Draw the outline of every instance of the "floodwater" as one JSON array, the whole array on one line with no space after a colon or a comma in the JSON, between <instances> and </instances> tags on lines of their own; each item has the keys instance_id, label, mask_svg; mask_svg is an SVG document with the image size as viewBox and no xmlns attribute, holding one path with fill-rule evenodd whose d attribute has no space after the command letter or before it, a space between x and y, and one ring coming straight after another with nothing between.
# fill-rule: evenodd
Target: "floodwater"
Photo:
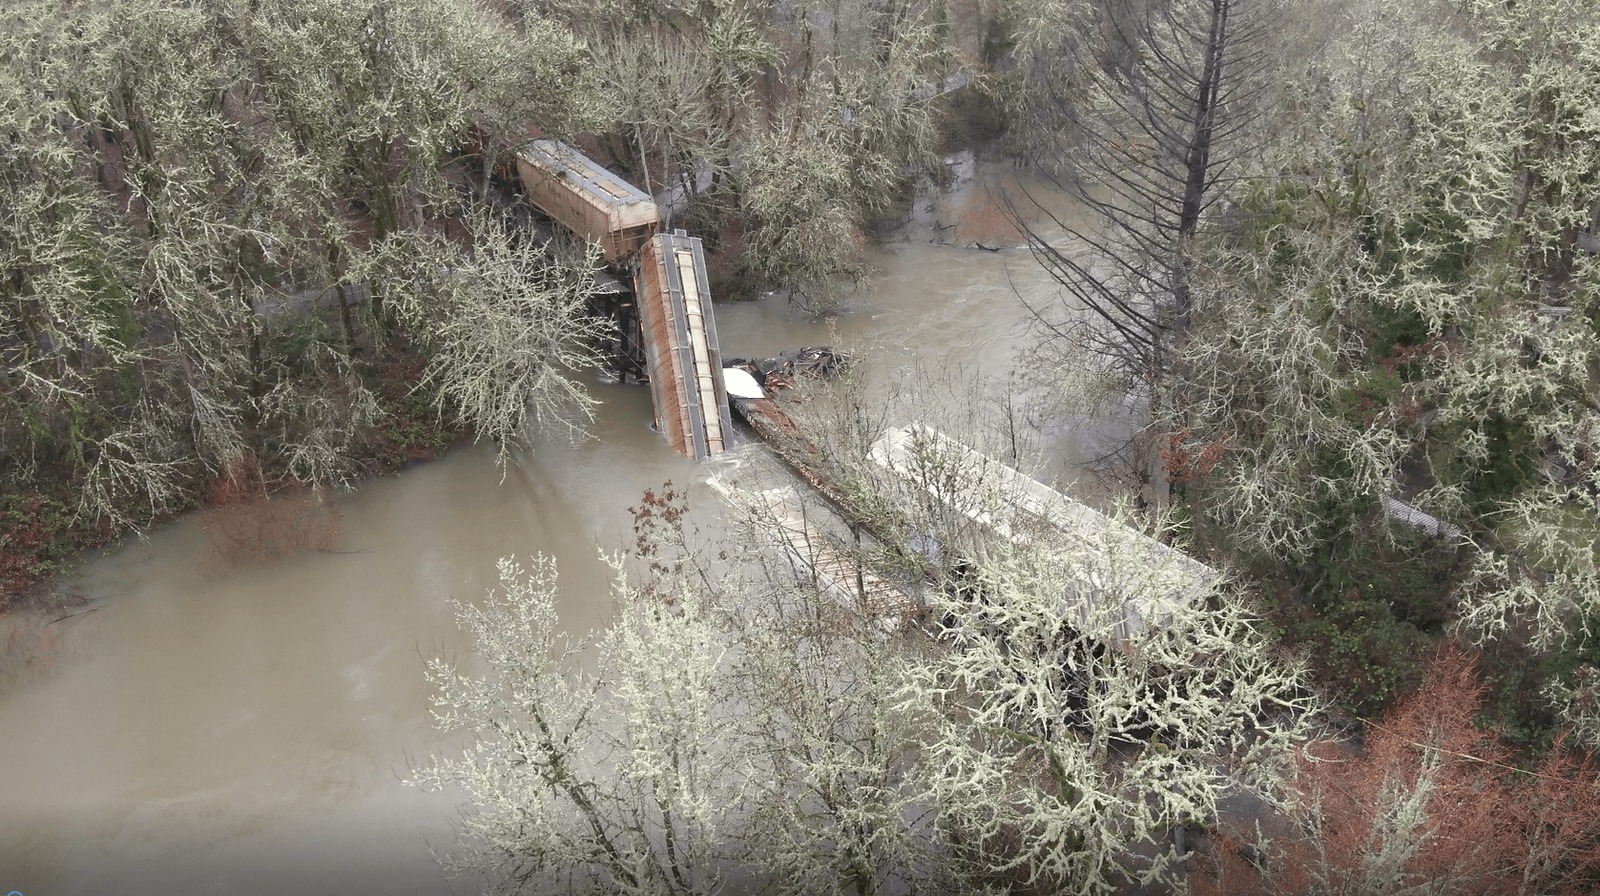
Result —
<instances>
[{"instance_id":1,"label":"floodwater","mask_svg":"<svg viewBox=\"0 0 1600 896\"><path fill-rule=\"evenodd\" d=\"M679 459L649 427L649 396L644 388L596 384L605 405L588 441L548 440L503 475L486 446L458 448L446 457L331 498L318 547L269 563L231 562L202 516L189 517L91 562L70 585L88 600L62 621L0 618L0 717L0 891L37 896L80 894L446 893L474 891L478 881L445 878L429 850L452 847L452 815L460 794L423 792L400 783L424 756L460 747L457 738L431 728L423 659L465 651L449 601L481 598L502 555L550 554L561 564L562 616L574 632L603 624L609 615L608 578L598 552L624 549L631 538L629 506L666 479L688 486L694 525L714 531L722 509L703 481L715 467ZM960 364L1004 383L1024 334L1025 315L1011 290L1046 296L1052 288L1024 250L987 251L933 243L926 223L871 254L876 276L832 318L816 319L776 298L716 309L724 354L757 357L806 345L833 344L881 359L872 375L885 382L913 360ZM1053 431L1043 446L1059 465L1081 454L1070 432Z\"/></svg>"}]
</instances>

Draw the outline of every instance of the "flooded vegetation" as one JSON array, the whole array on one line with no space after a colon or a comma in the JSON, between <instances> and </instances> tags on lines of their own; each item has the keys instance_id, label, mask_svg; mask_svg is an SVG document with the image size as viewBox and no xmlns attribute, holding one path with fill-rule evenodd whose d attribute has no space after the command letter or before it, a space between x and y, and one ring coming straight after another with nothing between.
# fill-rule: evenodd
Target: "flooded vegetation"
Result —
<instances>
[{"instance_id":1,"label":"flooded vegetation","mask_svg":"<svg viewBox=\"0 0 1600 896\"><path fill-rule=\"evenodd\" d=\"M1571 896L1600 892L1600 539L1600 100L1600 10L1581 3L807 0L504 0L123 0L86 7L20 0L0 9L0 889L16 894L536 891L702 894L1535 892ZM780 376L726 359L801 359Z\"/></svg>"},{"instance_id":2,"label":"flooded vegetation","mask_svg":"<svg viewBox=\"0 0 1600 896\"><path fill-rule=\"evenodd\" d=\"M82 602L49 615L13 614L0 689L0 766L8 770L0 817L0 866L27 883L23 892L298 892L348 880L398 893L441 893L448 884L427 850L452 844L451 815L460 794L425 794L401 784L417 758L459 746L431 726L423 658L460 655L465 648L449 600L478 600L494 583L497 558L551 555L560 562L563 625L576 633L604 624L612 610L609 571L598 554L630 547L633 504L667 479L687 489L693 524L713 536L729 510L703 482L717 466L679 459L652 429L648 388L589 382L601 408L587 438L542 440L502 472L490 446L459 446L443 458L346 491L278 496L265 512L241 500L193 514L113 550L64 583ZM996 383L1007 383L1027 321L1011 290L1051 288L1023 252L994 253L933 243L927 230L914 229L870 254L875 273L836 316L818 318L776 296L717 308L723 343L729 352L758 356L806 344L834 343L863 357L873 390L905 374L912 362L965 364ZM1084 449L1058 431L1047 456L1069 475Z\"/></svg>"}]
</instances>

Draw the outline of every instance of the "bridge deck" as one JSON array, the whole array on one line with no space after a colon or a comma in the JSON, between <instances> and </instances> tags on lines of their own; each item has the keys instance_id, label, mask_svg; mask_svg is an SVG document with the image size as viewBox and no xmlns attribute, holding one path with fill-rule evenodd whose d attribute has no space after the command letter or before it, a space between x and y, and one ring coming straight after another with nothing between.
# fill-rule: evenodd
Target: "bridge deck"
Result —
<instances>
[{"instance_id":1,"label":"bridge deck","mask_svg":"<svg viewBox=\"0 0 1600 896\"><path fill-rule=\"evenodd\" d=\"M901 631L923 608L922 603L903 586L881 576L863 564L857 553L843 549L823 529L807 508L797 487L789 485L748 492L730 485L718 477L710 482L730 503L743 505L761 522L767 525L772 536L782 547L789 562L798 573L812 578L820 591L827 593L847 609L874 621L886 631Z\"/></svg>"},{"instance_id":2,"label":"bridge deck","mask_svg":"<svg viewBox=\"0 0 1600 896\"><path fill-rule=\"evenodd\" d=\"M701 241L678 231L671 234L658 234L647 242L639 260L639 315L644 334L646 360L658 427L676 451L699 460L723 452L731 442L732 424L721 372L722 362L709 294Z\"/></svg>"}]
</instances>

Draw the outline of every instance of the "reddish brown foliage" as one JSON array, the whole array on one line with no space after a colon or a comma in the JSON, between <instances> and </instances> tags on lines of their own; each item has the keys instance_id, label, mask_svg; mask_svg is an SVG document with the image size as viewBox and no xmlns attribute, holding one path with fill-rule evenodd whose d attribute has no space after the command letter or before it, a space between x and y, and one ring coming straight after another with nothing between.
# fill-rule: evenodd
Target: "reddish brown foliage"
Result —
<instances>
[{"instance_id":1,"label":"reddish brown foliage","mask_svg":"<svg viewBox=\"0 0 1600 896\"><path fill-rule=\"evenodd\" d=\"M1206 874L1197 875L1195 893L1260 894L1379 891L1416 887L1430 894L1545 894L1551 896L1590 894L1600 889L1600 779L1590 755L1578 755L1560 744L1538 762L1524 762L1495 732L1474 726L1485 692L1473 658L1454 646L1446 646L1432 663L1425 685L1378 722L1368 722L1364 751L1352 752L1328 741L1308 746L1302 758L1299 781L1308 807L1298 821L1300 834L1275 839L1267 851L1277 855L1265 863L1254 863L1238 838L1224 838ZM1398 838L1407 840L1411 847L1394 880L1374 879L1370 857ZM1420 821L1415 826L1398 828L1387 822L1400 796L1425 793Z\"/></svg>"},{"instance_id":2,"label":"reddish brown foliage","mask_svg":"<svg viewBox=\"0 0 1600 896\"><path fill-rule=\"evenodd\" d=\"M1186 426L1166 436L1160 447L1162 461L1170 482L1183 483L1200 479L1209 475L1225 455L1228 439L1205 440L1197 438L1193 430Z\"/></svg>"},{"instance_id":3,"label":"reddish brown foliage","mask_svg":"<svg viewBox=\"0 0 1600 896\"><path fill-rule=\"evenodd\" d=\"M45 524L43 511L44 500L41 495L31 494L24 499L19 512L0 522L0 607L5 606L11 598L20 595L37 582L40 558L48 549L54 537Z\"/></svg>"},{"instance_id":4,"label":"reddish brown foliage","mask_svg":"<svg viewBox=\"0 0 1600 896\"><path fill-rule=\"evenodd\" d=\"M1024 241L1022 232L1014 218L1009 213L993 188L982 187L973 189L957 224L956 239L957 244L981 243L993 247L1021 245Z\"/></svg>"},{"instance_id":5,"label":"reddish brown foliage","mask_svg":"<svg viewBox=\"0 0 1600 896\"><path fill-rule=\"evenodd\" d=\"M378 367L375 392L385 413L379 425L368 435L362 448L364 465L374 474L391 472L407 464L437 457L451 444L471 436L471 429L460 421L442 418L425 391L414 388L423 378L426 363L420 354L411 346L393 346L389 357Z\"/></svg>"},{"instance_id":6,"label":"reddish brown foliage","mask_svg":"<svg viewBox=\"0 0 1600 896\"><path fill-rule=\"evenodd\" d=\"M61 569L66 558L74 553L108 543L117 533L105 519L90 520L74 518L72 504L74 484L64 478L48 483L54 492L32 490L0 497L0 612L27 597L40 597L47 593L49 579Z\"/></svg>"},{"instance_id":7,"label":"reddish brown foliage","mask_svg":"<svg viewBox=\"0 0 1600 896\"><path fill-rule=\"evenodd\" d=\"M297 482L270 493L253 458L247 457L211 485L208 503L213 507L204 526L207 541L201 560L202 565L224 568L279 560L309 550L331 550L337 545L342 517L323 491Z\"/></svg>"},{"instance_id":8,"label":"reddish brown foliage","mask_svg":"<svg viewBox=\"0 0 1600 896\"><path fill-rule=\"evenodd\" d=\"M638 506L627 508L633 516L634 553L640 560L647 561L649 575L643 591L646 595L663 597L670 604L670 595L657 595L657 583L660 579L675 577L683 572L686 562L685 545L686 541L685 522L687 511L687 495L675 489L671 481L666 480L659 491L646 489Z\"/></svg>"}]
</instances>

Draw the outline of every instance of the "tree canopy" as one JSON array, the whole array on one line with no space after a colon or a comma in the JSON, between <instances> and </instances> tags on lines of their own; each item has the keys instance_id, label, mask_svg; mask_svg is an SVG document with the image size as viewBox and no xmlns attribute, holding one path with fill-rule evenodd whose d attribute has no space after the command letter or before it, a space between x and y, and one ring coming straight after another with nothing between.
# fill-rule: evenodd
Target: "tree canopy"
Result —
<instances>
[{"instance_id":1,"label":"tree canopy","mask_svg":"<svg viewBox=\"0 0 1600 896\"><path fill-rule=\"evenodd\" d=\"M51 3L10 4L5 12L0 132L7 138L0 265L0 348L6 359L0 414L4 475L17 486L63 480L76 485L87 520L134 525L186 503L196 483L227 474L249 455L276 474L322 483L354 475L376 423L391 411L378 393L376 365L417 343L434 352L452 326L497 316L551 336L531 355L507 340L481 342L468 368L521 363L529 375L469 382L479 373L438 360L422 388L436 390L441 413L458 414L483 434L510 441L521 432L520 406L573 400L570 367L583 340L582 281L552 279L494 227L486 195L464 187L458 146L468 127L483 120L537 119L553 130L581 126L595 115L594 93L583 79L581 44L561 29L534 25L519 31L468 4L450 2L152 3L129 0L62 17ZM450 300L472 276L474 307ZM432 277L410 268L420 254L430 258ZM456 233L467 220L477 237Z\"/></svg>"}]
</instances>

